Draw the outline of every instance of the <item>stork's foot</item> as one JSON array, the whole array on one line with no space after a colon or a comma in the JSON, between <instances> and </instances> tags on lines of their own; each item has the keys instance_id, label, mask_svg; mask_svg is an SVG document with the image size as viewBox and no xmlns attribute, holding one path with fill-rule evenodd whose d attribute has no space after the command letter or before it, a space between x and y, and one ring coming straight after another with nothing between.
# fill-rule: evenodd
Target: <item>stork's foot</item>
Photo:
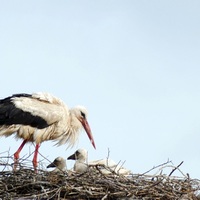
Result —
<instances>
[{"instance_id":1,"label":"stork's foot","mask_svg":"<svg viewBox=\"0 0 200 200\"><path fill-rule=\"evenodd\" d=\"M17 151L14 155L14 163L13 170L16 171L19 164L19 159L18 161L19 157L19 153Z\"/></svg>"},{"instance_id":2,"label":"stork's foot","mask_svg":"<svg viewBox=\"0 0 200 200\"><path fill-rule=\"evenodd\" d=\"M36 144L34 155L33 160L32 161L35 173L39 172L38 171L37 168L38 164L38 160L37 162L38 158L37 160L38 154L38 150L40 146L40 144Z\"/></svg>"},{"instance_id":3,"label":"stork's foot","mask_svg":"<svg viewBox=\"0 0 200 200\"><path fill-rule=\"evenodd\" d=\"M15 160L14 162L13 171L15 171L16 173L17 169L17 168L19 164L18 160Z\"/></svg>"},{"instance_id":4,"label":"stork's foot","mask_svg":"<svg viewBox=\"0 0 200 200\"><path fill-rule=\"evenodd\" d=\"M18 158L19 160L19 155L25 144L26 144L27 140L24 140L18 149L14 154L14 166L13 170L16 171L16 169L19 163Z\"/></svg>"},{"instance_id":5,"label":"stork's foot","mask_svg":"<svg viewBox=\"0 0 200 200\"><path fill-rule=\"evenodd\" d=\"M34 160L32 161L33 165L35 174L36 173L38 173L38 168L37 170L38 164L38 162Z\"/></svg>"}]
</instances>

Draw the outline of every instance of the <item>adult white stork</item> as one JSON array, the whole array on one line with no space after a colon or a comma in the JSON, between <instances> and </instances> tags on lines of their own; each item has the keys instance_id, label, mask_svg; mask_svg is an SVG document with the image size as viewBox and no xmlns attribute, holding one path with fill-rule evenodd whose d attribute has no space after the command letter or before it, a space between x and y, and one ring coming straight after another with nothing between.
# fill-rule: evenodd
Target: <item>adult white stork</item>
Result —
<instances>
[{"instance_id":1,"label":"adult white stork","mask_svg":"<svg viewBox=\"0 0 200 200\"><path fill-rule=\"evenodd\" d=\"M0 136L9 136L15 133L17 138L22 138L23 142L15 153L14 156L15 162L15 166L18 161L19 155L22 149L27 142L34 142L36 143L34 155L33 160L33 164L35 171L38 165L37 161L38 151L40 145L43 141L52 140L56 140L58 146L67 142L69 146L73 146L77 140L79 135L79 131L84 128L92 144L96 149L95 144L90 127L87 121L87 113L86 109L82 106L78 106L74 108L70 109L59 99L53 96L48 93L38 93L28 94L22 93L24 94L16 94L6 98L0 100Z\"/></svg>"}]
</instances>

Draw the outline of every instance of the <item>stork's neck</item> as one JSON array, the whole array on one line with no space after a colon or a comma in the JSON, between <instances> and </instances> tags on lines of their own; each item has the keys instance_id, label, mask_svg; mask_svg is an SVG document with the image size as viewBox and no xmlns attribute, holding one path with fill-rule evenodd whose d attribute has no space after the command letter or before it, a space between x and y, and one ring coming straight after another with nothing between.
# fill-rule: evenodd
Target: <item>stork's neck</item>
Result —
<instances>
[{"instance_id":1,"label":"stork's neck","mask_svg":"<svg viewBox=\"0 0 200 200\"><path fill-rule=\"evenodd\" d=\"M77 160L75 163L74 168L75 171L79 173L82 173L86 171L88 167L88 165L86 163L82 162L81 162Z\"/></svg>"},{"instance_id":2,"label":"stork's neck","mask_svg":"<svg viewBox=\"0 0 200 200\"><path fill-rule=\"evenodd\" d=\"M57 145L65 144L67 141L69 145L69 147L75 146L74 145L78 139L79 134L81 129L82 129L82 125L80 121L77 118L74 113L73 111L72 113L70 109L69 112L67 116L63 116L63 118L60 124L60 131L59 129L58 134L60 134L60 137L53 138L51 139L55 139L58 138L59 142L58 141Z\"/></svg>"},{"instance_id":3,"label":"stork's neck","mask_svg":"<svg viewBox=\"0 0 200 200\"><path fill-rule=\"evenodd\" d=\"M66 165L62 165L64 166L59 166L58 168L63 171L67 170Z\"/></svg>"},{"instance_id":4,"label":"stork's neck","mask_svg":"<svg viewBox=\"0 0 200 200\"><path fill-rule=\"evenodd\" d=\"M64 162L62 163L58 166L59 169L64 171L65 169L66 171L66 163Z\"/></svg>"},{"instance_id":5,"label":"stork's neck","mask_svg":"<svg viewBox=\"0 0 200 200\"><path fill-rule=\"evenodd\" d=\"M74 109L70 109L69 114L68 122L68 126L70 129L72 133L78 132L81 128L82 130L82 125L80 121L78 119L75 114Z\"/></svg>"},{"instance_id":6,"label":"stork's neck","mask_svg":"<svg viewBox=\"0 0 200 200\"><path fill-rule=\"evenodd\" d=\"M86 162L86 158L84 157L80 157L80 159L79 157L77 161L81 163L85 163Z\"/></svg>"}]
</instances>

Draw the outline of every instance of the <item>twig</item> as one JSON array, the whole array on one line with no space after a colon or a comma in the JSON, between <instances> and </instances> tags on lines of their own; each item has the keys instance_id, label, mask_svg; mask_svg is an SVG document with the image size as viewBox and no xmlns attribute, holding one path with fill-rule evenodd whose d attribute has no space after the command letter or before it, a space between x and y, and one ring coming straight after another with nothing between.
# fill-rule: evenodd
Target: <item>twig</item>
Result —
<instances>
[{"instance_id":1,"label":"twig","mask_svg":"<svg viewBox=\"0 0 200 200\"><path fill-rule=\"evenodd\" d=\"M183 160L181 163L170 172L169 177L173 174L174 171L180 167L183 163Z\"/></svg>"},{"instance_id":2,"label":"twig","mask_svg":"<svg viewBox=\"0 0 200 200\"><path fill-rule=\"evenodd\" d=\"M142 176L157 168L165 165L171 162L171 161L168 160L167 162L163 163L153 167L149 170L139 175Z\"/></svg>"}]
</instances>

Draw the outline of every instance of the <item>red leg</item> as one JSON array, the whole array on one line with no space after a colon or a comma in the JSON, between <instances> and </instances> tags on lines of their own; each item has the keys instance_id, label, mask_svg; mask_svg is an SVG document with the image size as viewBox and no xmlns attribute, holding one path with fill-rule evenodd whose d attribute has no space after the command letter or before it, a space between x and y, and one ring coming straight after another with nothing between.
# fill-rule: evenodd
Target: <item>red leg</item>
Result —
<instances>
[{"instance_id":1,"label":"red leg","mask_svg":"<svg viewBox=\"0 0 200 200\"><path fill-rule=\"evenodd\" d=\"M38 156L38 152L40 145L41 144L36 144L34 155L32 163L33 163L34 168L35 172L37 172L37 168L38 164L37 160Z\"/></svg>"},{"instance_id":2,"label":"red leg","mask_svg":"<svg viewBox=\"0 0 200 200\"><path fill-rule=\"evenodd\" d=\"M14 169L15 171L18 163L19 155L25 144L26 144L27 140L24 140L18 149L14 154Z\"/></svg>"}]
</instances>

